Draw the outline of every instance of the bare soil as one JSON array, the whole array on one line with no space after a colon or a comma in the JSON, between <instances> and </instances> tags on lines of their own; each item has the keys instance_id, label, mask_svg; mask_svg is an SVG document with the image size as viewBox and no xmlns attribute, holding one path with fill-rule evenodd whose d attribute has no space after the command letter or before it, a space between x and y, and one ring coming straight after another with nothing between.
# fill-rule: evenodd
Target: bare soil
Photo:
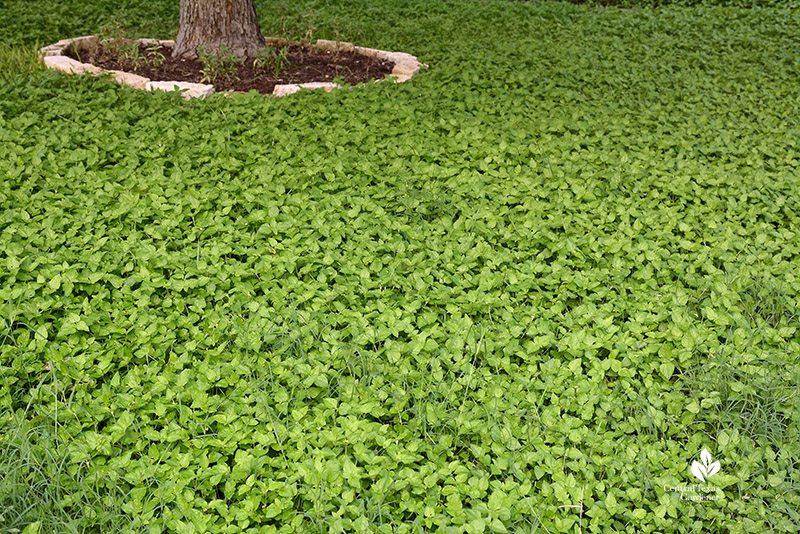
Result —
<instances>
[{"instance_id":1,"label":"bare soil","mask_svg":"<svg viewBox=\"0 0 800 534\"><path fill-rule=\"evenodd\" d=\"M213 84L217 92L247 92L253 90L263 94L272 94L275 85L314 82L342 82L354 85L384 78L391 73L394 62L368 57L355 52L335 51L323 51L307 44L293 43L283 45L269 44L273 47L270 59L275 58L282 48L286 49L286 60L281 63L277 75L274 61L244 58L236 64L236 73L226 78L207 79L203 63L197 60L171 58L172 48L167 46L156 47L139 45L137 54L131 52L123 53L107 43L100 43L95 49L81 52L67 51L66 55L84 63L89 63L107 70L119 70L143 76L153 81L179 81Z\"/></svg>"}]
</instances>

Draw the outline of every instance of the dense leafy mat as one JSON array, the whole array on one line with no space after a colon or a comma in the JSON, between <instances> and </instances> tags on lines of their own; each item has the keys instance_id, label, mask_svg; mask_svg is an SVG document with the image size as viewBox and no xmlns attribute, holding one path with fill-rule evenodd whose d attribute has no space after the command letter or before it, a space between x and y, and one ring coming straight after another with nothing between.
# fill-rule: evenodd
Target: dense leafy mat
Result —
<instances>
[{"instance_id":1,"label":"dense leafy mat","mask_svg":"<svg viewBox=\"0 0 800 534\"><path fill-rule=\"evenodd\" d=\"M797 389L800 384L800 338L798 334L800 43L798 10L697 7L628 11L550 2L417 2L398 5L388 2L270 2L259 6L266 34L317 27L315 37L341 38L343 32L366 46L411 51L433 67L410 83L280 99L251 96L184 102L174 95L141 93L100 80L33 72L0 87L0 198L0 530L39 532L796 532L800 520ZM38 12L15 0L0 25L9 44L27 46L91 32L115 16L111 2L49 2ZM178 2L129 2L128 25L141 29L160 17L169 22L147 36L168 36L174 29ZM705 447L722 469L699 489L689 467Z\"/></svg>"}]
</instances>

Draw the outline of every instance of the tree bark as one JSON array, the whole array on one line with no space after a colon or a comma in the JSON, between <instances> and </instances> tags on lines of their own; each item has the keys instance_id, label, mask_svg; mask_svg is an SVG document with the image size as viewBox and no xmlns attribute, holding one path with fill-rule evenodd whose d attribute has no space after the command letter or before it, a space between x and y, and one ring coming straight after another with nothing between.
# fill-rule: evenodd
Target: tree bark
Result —
<instances>
[{"instance_id":1,"label":"tree bark","mask_svg":"<svg viewBox=\"0 0 800 534\"><path fill-rule=\"evenodd\" d=\"M179 29L172 57L197 58L197 47L203 46L211 50L227 47L237 56L253 56L257 50L266 46L257 17L254 0L180 0L180 14Z\"/></svg>"}]
</instances>

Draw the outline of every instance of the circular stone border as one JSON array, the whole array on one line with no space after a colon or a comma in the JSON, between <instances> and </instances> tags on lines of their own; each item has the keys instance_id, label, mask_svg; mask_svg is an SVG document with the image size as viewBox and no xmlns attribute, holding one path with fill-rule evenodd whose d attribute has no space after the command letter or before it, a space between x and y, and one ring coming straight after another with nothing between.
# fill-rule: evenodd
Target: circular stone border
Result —
<instances>
[{"instance_id":1,"label":"circular stone border","mask_svg":"<svg viewBox=\"0 0 800 534\"><path fill-rule=\"evenodd\" d=\"M54 44L44 47L38 53L45 66L69 74L90 74L95 75L110 74L113 80L122 85L126 85L142 90L183 91L184 99L197 98L204 98L215 92L213 85L178 81L153 81L145 77L119 70L105 70L92 64L82 63L63 54L68 51L81 52L97 46L99 41L97 36L92 35L61 40ZM390 79L396 82L404 82L412 78L421 68L429 66L419 62L415 56L401 52L392 52L356 46L351 43L319 39L313 46L323 51L340 51L355 52L365 56L395 62ZM309 82L311 83L275 85L272 96L284 96L306 89L323 89L327 91L344 86L331 82ZM174 40L138 39L136 42L146 45L174 46ZM267 42L281 45L290 43L286 39L266 38Z\"/></svg>"}]
</instances>

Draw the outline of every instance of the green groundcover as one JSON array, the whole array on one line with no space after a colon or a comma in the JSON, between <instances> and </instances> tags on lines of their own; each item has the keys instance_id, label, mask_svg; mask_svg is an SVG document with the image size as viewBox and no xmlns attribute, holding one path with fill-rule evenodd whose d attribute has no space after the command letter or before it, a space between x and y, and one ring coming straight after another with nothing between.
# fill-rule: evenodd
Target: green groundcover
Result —
<instances>
[{"instance_id":1,"label":"green groundcover","mask_svg":"<svg viewBox=\"0 0 800 534\"><path fill-rule=\"evenodd\" d=\"M0 533L63 533L796 533L800 528L800 334L797 330L800 278L800 11L794 2L624 2L625 9L590 3L478 0L274 0L257 2L263 33L295 39L335 39L414 55L430 66L405 84L377 83L328 93L308 92L279 99L252 94L184 101L179 95L137 91L101 78L59 75L36 65L35 47L113 27L131 37L174 37L179 1L4 1L0 12Z\"/></svg>"}]
</instances>

